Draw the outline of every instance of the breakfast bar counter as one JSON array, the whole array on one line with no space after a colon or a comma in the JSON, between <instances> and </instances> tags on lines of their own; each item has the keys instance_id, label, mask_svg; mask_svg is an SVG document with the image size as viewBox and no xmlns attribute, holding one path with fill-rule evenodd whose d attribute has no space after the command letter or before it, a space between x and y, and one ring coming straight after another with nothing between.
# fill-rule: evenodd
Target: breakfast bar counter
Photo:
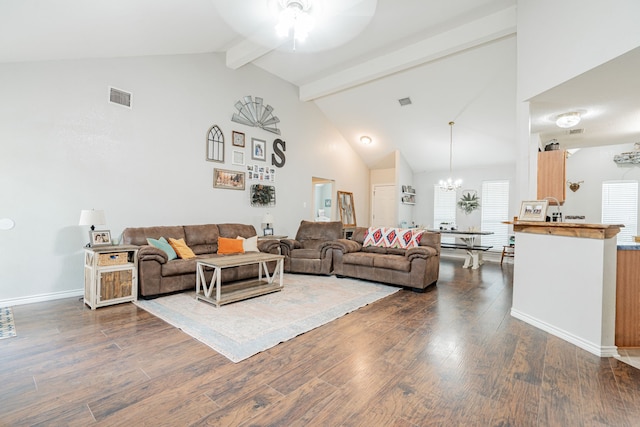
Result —
<instances>
[{"instance_id":1,"label":"breakfast bar counter","mask_svg":"<svg viewBox=\"0 0 640 427\"><path fill-rule=\"evenodd\" d=\"M514 261L513 302L511 312L513 316L601 357L617 356L615 342L616 262L616 236L624 225L600 224L532 222L515 221L513 225L517 248Z\"/></svg>"}]
</instances>

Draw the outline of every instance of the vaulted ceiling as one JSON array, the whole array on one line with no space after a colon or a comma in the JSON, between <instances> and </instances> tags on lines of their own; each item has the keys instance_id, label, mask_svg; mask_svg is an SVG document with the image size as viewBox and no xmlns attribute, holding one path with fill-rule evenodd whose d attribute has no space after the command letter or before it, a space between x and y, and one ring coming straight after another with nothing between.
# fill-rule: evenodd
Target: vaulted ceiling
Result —
<instances>
[{"instance_id":1,"label":"vaulted ceiling","mask_svg":"<svg viewBox=\"0 0 640 427\"><path fill-rule=\"evenodd\" d=\"M228 67L237 68L252 64L297 86L302 101L315 102L370 167L374 167L395 150L399 150L415 172L447 169L449 164L450 121L454 121L453 134L454 168L481 167L515 162L516 108L516 0L378 0L374 14L360 33L330 49L308 52L301 46L294 51L285 45L264 47L235 24L244 17L249 21L257 7L268 0L25 0L0 0L0 62L36 61L216 52L224 54ZM621 127L613 113L625 110L638 96L640 89L626 69L630 66L638 69L640 54L634 51L619 62L604 65L601 71L579 77L532 100L532 130L549 139L566 137L551 121L560 112L578 109L590 111L596 103L608 113L585 115L583 122L586 131L582 137L567 139L567 145L594 144L604 139L627 142L631 135L611 137L610 133ZM372 137L373 143L365 146L358 141L363 134ZM612 73L623 73L624 80L606 77ZM401 106L398 99L411 98L411 105ZM360 0L342 0L347 4L357 4ZM615 100L602 99L615 93Z\"/></svg>"}]
</instances>

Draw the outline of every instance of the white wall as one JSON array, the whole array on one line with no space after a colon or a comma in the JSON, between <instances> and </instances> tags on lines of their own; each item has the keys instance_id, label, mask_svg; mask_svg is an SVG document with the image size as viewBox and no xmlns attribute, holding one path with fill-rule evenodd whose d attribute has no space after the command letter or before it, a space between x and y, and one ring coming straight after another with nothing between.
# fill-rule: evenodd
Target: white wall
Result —
<instances>
[{"instance_id":1,"label":"white wall","mask_svg":"<svg viewBox=\"0 0 640 427\"><path fill-rule=\"evenodd\" d=\"M510 209L515 212L517 201L516 193L512 188L515 182L516 172L514 165L496 165L490 168L474 169L465 169L457 171L454 178L459 178L463 180L462 188L457 193L457 198L460 198L464 190L476 190L481 199L480 203L482 204L482 181L495 180L510 180ZM416 195L415 216L416 224L427 227L434 227L433 218L434 185L450 173L446 170L420 173L414 175L415 186L417 190ZM472 227L480 227L481 221L481 211L477 210L468 215L458 209L456 209L456 225L462 230ZM511 217L518 214L514 213Z\"/></svg>"},{"instance_id":2,"label":"white wall","mask_svg":"<svg viewBox=\"0 0 640 427\"><path fill-rule=\"evenodd\" d=\"M258 230L265 208L250 208L248 191L212 189L214 166L241 171L242 167L231 165L231 130L244 131L250 148L251 136L267 140L269 159L272 141L278 136L262 130L233 123L231 119L237 101L246 95L258 96L273 107L286 145L286 165L276 171L276 208L268 208L275 218L275 234L295 235L300 219L311 219L311 176L320 176L335 180L337 189L355 193L357 218L368 218L368 169L313 103L300 103L296 88L250 65L235 71L225 68L223 56L207 54L119 59L0 64L0 218L13 218L16 228L0 232L0 301L1 305L77 294L83 286L82 246L88 241L87 228L78 226L80 209L101 208L106 211L106 227L117 237L126 226L141 226L231 222L252 223ZM226 139L226 164L205 162L205 134L212 124L220 125ZM134 93L132 110L107 103L107 87L111 85ZM249 147L244 156L250 161Z\"/></svg>"},{"instance_id":3,"label":"white wall","mask_svg":"<svg viewBox=\"0 0 640 427\"><path fill-rule=\"evenodd\" d=\"M413 182L413 172L406 160L399 151L396 151L396 166L395 171L396 175L397 193L397 203L398 209L397 211L398 227L404 222L410 226L414 220L414 215L415 205L402 204L402 186L405 185L414 187Z\"/></svg>"},{"instance_id":4,"label":"white wall","mask_svg":"<svg viewBox=\"0 0 640 427\"><path fill-rule=\"evenodd\" d=\"M619 165L613 162L613 155L633 151L633 143L607 146L582 148L566 160L566 170L567 180L573 182L584 181L577 192L573 192L567 187L566 200L561 209L564 217L568 215L584 215L587 223L600 223L602 214L601 208L602 202L602 182L609 180L640 180L640 165Z\"/></svg>"}]
</instances>

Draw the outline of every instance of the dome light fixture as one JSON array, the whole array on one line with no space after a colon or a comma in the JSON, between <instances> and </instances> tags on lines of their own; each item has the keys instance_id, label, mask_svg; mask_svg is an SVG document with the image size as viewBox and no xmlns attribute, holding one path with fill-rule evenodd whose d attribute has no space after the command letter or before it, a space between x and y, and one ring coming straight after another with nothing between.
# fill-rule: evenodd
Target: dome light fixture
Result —
<instances>
[{"instance_id":1,"label":"dome light fixture","mask_svg":"<svg viewBox=\"0 0 640 427\"><path fill-rule=\"evenodd\" d=\"M581 120L581 114L578 112L570 112L561 114L556 117L556 125L561 128L570 128L577 125Z\"/></svg>"},{"instance_id":2,"label":"dome light fixture","mask_svg":"<svg viewBox=\"0 0 640 427\"><path fill-rule=\"evenodd\" d=\"M361 143L368 145L372 143L372 138L368 136L361 136L360 139Z\"/></svg>"},{"instance_id":3,"label":"dome light fixture","mask_svg":"<svg viewBox=\"0 0 640 427\"><path fill-rule=\"evenodd\" d=\"M452 177L452 141L453 125L456 124L453 121L449 122L450 130L450 165L449 169L450 171L449 178L445 180L439 180L439 186L442 191L455 191L461 188L462 180L458 179L454 180Z\"/></svg>"}]
</instances>

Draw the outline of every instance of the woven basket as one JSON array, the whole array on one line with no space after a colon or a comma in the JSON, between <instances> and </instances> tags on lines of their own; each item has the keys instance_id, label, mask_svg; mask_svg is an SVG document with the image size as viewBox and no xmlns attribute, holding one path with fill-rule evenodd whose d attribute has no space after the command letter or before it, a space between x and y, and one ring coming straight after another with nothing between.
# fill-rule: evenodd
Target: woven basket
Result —
<instances>
[{"instance_id":1,"label":"woven basket","mask_svg":"<svg viewBox=\"0 0 640 427\"><path fill-rule=\"evenodd\" d=\"M118 253L113 253L99 254L98 263L99 266L119 265L126 264L128 261L128 252L120 252Z\"/></svg>"}]
</instances>

